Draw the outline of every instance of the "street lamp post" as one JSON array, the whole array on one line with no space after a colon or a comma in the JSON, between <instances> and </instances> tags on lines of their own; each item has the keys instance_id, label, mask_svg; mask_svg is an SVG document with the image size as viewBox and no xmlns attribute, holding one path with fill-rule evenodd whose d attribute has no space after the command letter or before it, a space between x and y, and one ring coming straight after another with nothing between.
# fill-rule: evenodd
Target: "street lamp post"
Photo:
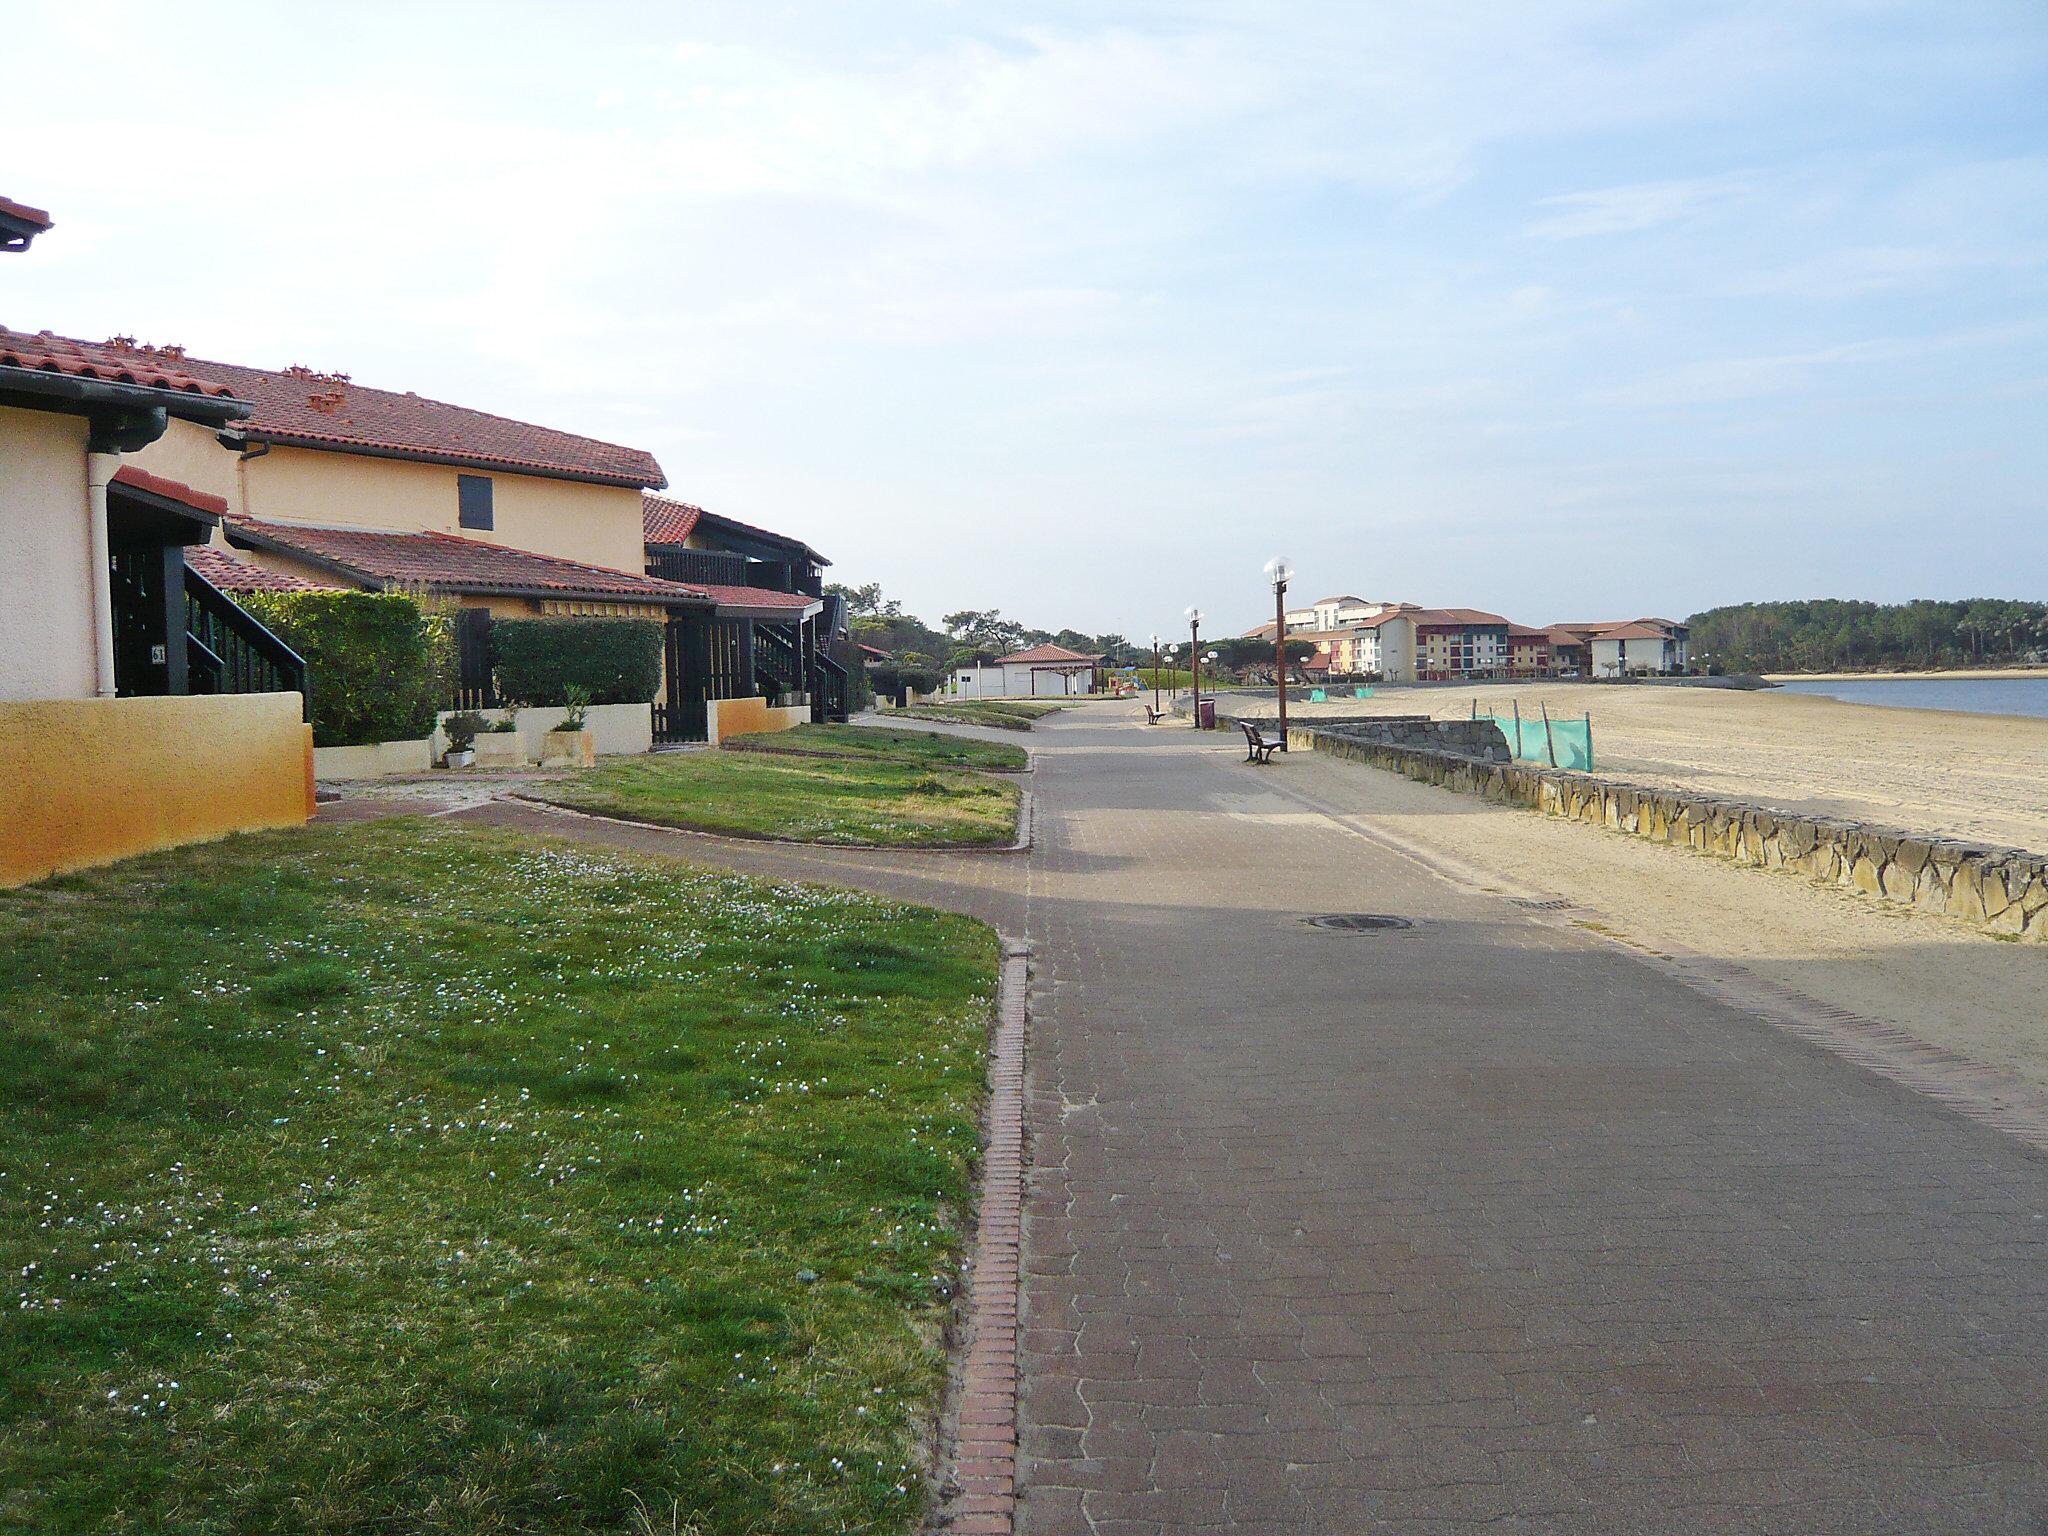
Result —
<instances>
[{"instance_id":1,"label":"street lamp post","mask_svg":"<svg viewBox=\"0 0 2048 1536\"><path fill-rule=\"evenodd\" d=\"M1190 657L1192 690L1193 720L1195 728L1201 729L1201 717L1199 627L1203 617L1198 607L1190 606L1184 612L1189 621L1191 634Z\"/></svg>"},{"instance_id":2,"label":"street lamp post","mask_svg":"<svg viewBox=\"0 0 2048 1536\"><path fill-rule=\"evenodd\" d=\"M1284 598L1292 572L1289 562L1283 557L1276 557L1265 565L1264 570L1273 587L1275 598L1275 675L1278 700L1278 730L1284 749L1288 730L1287 713L1288 701L1284 654L1286 625Z\"/></svg>"},{"instance_id":3,"label":"street lamp post","mask_svg":"<svg viewBox=\"0 0 2048 1536\"><path fill-rule=\"evenodd\" d=\"M1160 686L1161 648L1160 637L1155 633L1150 637L1154 662L1154 715L1160 713Z\"/></svg>"}]
</instances>

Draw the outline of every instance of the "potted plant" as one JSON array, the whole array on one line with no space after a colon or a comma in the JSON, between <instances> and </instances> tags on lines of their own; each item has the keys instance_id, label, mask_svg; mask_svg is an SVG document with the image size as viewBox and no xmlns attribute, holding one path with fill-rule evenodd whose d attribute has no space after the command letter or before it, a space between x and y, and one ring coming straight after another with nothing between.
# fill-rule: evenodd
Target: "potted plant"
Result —
<instances>
[{"instance_id":1,"label":"potted plant","mask_svg":"<svg viewBox=\"0 0 2048 1536\"><path fill-rule=\"evenodd\" d=\"M481 767L514 768L525 766L527 760L523 741L516 729L516 712L508 712L505 716L490 722L475 740L476 760Z\"/></svg>"},{"instance_id":2,"label":"potted plant","mask_svg":"<svg viewBox=\"0 0 2048 1536\"><path fill-rule=\"evenodd\" d=\"M595 765L595 737L587 728L587 714L590 703L590 691L582 686L572 685L564 690L565 706L562 721L544 736L542 766L590 767Z\"/></svg>"},{"instance_id":3,"label":"potted plant","mask_svg":"<svg viewBox=\"0 0 2048 1536\"><path fill-rule=\"evenodd\" d=\"M470 768L475 762L473 744L478 734L485 729L488 723L482 715L472 711L448 715L441 724L448 741L448 747L444 757L444 765L450 769Z\"/></svg>"}]
</instances>

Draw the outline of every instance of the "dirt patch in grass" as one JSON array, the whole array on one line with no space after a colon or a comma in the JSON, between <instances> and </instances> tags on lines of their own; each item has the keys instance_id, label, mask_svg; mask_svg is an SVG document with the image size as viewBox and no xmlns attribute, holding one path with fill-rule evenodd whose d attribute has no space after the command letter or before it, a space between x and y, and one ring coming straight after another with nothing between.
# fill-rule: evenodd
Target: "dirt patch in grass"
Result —
<instances>
[{"instance_id":1,"label":"dirt patch in grass","mask_svg":"<svg viewBox=\"0 0 2048 1536\"><path fill-rule=\"evenodd\" d=\"M878 757L938 766L1014 772L1028 768L1029 757L1024 748L927 731L835 724L813 724L782 732L747 735L725 741L724 749L800 755Z\"/></svg>"},{"instance_id":2,"label":"dirt patch in grass","mask_svg":"<svg viewBox=\"0 0 2048 1536\"><path fill-rule=\"evenodd\" d=\"M8 1323L0 1333L0 1526L48 1532L623 1532L646 1510L658 1527L746 1533L910 1530L921 1506L919 1447L942 1380L940 1291L956 1269L998 955L994 934L971 921L838 890L757 881L500 833L406 820L233 839L0 895L0 1250Z\"/></svg>"},{"instance_id":3,"label":"dirt patch in grass","mask_svg":"<svg viewBox=\"0 0 2048 1536\"><path fill-rule=\"evenodd\" d=\"M575 809L701 831L832 844L878 844L888 846L1005 846L1016 840L1020 799L1015 783L977 773L866 753L824 758L784 754L723 751L613 759L575 777L533 788L534 797Z\"/></svg>"},{"instance_id":4,"label":"dirt patch in grass","mask_svg":"<svg viewBox=\"0 0 2048 1536\"><path fill-rule=\"evenodd\" d=\"M983 700L965 700L919 705L897 712L906 718L988 726L1000 729L1029 730L1035 721L1063 709L1075 707L1088 700L1075 699L1068 701Z\"/></svg>"}]
</instances>

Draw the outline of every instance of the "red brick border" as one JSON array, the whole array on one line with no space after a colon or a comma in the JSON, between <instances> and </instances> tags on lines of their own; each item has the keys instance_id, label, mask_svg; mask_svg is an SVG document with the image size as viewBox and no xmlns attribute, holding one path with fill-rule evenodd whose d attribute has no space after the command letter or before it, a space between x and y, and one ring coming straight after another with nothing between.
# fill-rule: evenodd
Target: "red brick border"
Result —
<instances>
[{"instance_id":1,"label":"red brick border","mask_svg":"<svg viewBox=\"0 0 2048 1536\"><path fill-rule=\"evenodd\" d=\"M1027 968L1025 947L1007 939L989 1073L990 1088L974 1266L968 1294L969 1344L959 1372L957 1429L951 1451L953 1496L934 1515L933 1526L961 1536L1009 1536L1014 1528L1016 1494L1018 1322L1024 1170L1023 1105Z\"/></svg>"}]
</instances>

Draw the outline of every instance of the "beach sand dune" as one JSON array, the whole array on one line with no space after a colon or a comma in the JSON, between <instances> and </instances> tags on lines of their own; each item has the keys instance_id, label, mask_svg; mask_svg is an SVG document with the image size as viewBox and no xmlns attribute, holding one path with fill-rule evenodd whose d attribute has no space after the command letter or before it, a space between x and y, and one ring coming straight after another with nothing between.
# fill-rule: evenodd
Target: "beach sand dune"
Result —
<instances>
[{"instance_id":1,"label":"beach sand dune","mask_svg":"<svg viewBox=\"0 0 2048 1536\"><path fill-rule=\"evenodd\" d=\"M1419 713L1439 718L1468 715L1476 699L1481 712L1511 713L1516 702L1527 719L1546 705L1555 718L1592 716L1597 772L1653 786L1692 789L1796 812L1864 820L1905 830L2048 852L2048 720L1855 705L1814 695L1658 685L1503 683L1452 688L1380 686L1372 699L1311 704L1290 699L1292 717Z\"/></svg>"}]
</instances>

